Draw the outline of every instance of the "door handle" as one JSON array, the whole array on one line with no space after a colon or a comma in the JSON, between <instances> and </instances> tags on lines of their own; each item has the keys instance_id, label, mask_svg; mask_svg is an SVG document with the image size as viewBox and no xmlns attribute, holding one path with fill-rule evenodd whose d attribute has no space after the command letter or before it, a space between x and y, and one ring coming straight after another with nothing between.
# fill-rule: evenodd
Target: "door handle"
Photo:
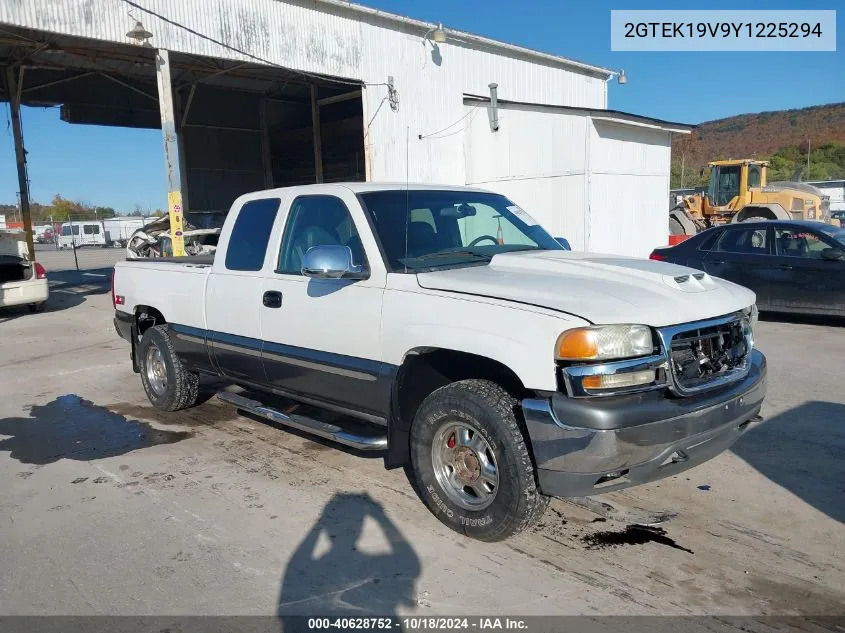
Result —
<instances>
[{"instance_id":1,"label":"door handle","mask_svg":"<svg viewBox=\"0 0 845 633\"><path fill-rule=\"evenodd\" d=\"M722 265L726 263L725 261L721 260L712 260L708 262L707 263L715 265Z\"/></svg>"},{"instance_id":2,"label":"door handle","mask_svg":"<svg viewBox=\"0 0 845 633\"><path fill-rule=\"evenodd\" d=\"M275 291L268 291L263 294L262 302L265 307L272 308L280 308L282 305L282 296L281 292Z\"/></svg>"},{"instance_id":3,"label":"door handle","mask_svg":"<svg viewBox=\"0 0 845 633\"><path fill-rule=\"evenodd\" d=\"M793 270L793 268L792 266L784 265L778 265L774 267L777 270Z\"/></svg>"}]
</instances>

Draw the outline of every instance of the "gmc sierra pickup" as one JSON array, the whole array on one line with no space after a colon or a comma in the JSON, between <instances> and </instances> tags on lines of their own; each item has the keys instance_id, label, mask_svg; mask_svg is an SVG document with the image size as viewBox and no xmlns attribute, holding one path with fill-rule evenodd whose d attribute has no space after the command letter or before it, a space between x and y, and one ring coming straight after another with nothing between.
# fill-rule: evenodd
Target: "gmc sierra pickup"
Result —
<instances>
[{"instance_id":1,"label":"gmc sierra pickup","mask_svg":"<svg viewBox=\"0 0 845 633\"><path fill-rule=\"evenodd\" d=\"M384 451L386 467L405 467L421 498L444 524L475 539L500 541L539 519L550 496L588 496L673 475L720 454L757 421L766 388L766 359L752 346L756 296L749 290L695 270L657 261L571 252L539 226L528 213L501 195L472 188L348 183L304 186L255 192L238 198L227 215L214 256L127 261L116 264L112 289L116 330L131 346L131 359L152 405L167 412L189 407L196 402L200 374L218 375L233 384L218 396L245 411L358 449ZM344 414L327 421L273 404L280 396L301 403L306 409Z\"/></svg>"}]
</instances>

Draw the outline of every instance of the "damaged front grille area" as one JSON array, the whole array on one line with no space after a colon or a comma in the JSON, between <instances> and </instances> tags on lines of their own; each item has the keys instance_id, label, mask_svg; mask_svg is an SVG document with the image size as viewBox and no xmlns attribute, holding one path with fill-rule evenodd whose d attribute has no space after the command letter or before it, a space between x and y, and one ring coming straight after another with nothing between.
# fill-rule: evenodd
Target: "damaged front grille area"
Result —
<instances>
[{"instance_id":1,"label":"damaged front grille area","mask_svg":"<svg viewBox=\"0 0 845 633\"><path fill-rule=\"evenodd\" d=\"M753 345L750 322L742 314L695 324L688 324L660 331L664 346L668 350L670 369L675 392L685 395L709 389L741 379L748 373L748 361Z\"/></svg>"}]
</instances>

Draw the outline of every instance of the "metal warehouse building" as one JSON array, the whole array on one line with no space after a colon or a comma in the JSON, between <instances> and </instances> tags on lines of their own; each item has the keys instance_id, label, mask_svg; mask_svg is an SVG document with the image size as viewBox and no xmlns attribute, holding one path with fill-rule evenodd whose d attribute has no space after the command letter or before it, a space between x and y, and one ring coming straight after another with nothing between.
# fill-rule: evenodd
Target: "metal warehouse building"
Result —
<instances>
[{"instance_id":1,"label":"metal warehouse building","mask_svg":"<svg viewBox=\"0 0 845 633\"><path fill-rule=\"evenodd\" d=\"M5 67L3 99L12 102L14 132L19 132L18 105L61 105L62 120L74 123L163 129L170 203L191 211L224 211L238 194L261 188L325 181L367 180L477 185L507 194L556 235L566 236L575 248L642 256L666 241L671 133L688 133L688 126L607 110L607 87L617 72L336 0L29 0L0 2L0 58ZM18 164L25 162L24 138L19 145Z\"/></svg>"}]
</instances>

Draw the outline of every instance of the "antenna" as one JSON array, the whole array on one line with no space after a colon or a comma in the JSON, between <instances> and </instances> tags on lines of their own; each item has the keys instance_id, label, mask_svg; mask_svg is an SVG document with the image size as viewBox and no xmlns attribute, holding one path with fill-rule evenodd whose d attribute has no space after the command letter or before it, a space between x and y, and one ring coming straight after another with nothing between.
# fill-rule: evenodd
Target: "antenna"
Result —
<instances>
[{"instance_id":1,"label":"antenna","mask_svg":"<svg viewBox=\"0 0 845 633\"><path fill-rule=\"evenodd\" d=\"M406 198L405 221L405 248L403 261L404 265L404 273L408 272L407 266L408 252L408 237L410 220L409 217L410 213L409 204L409 133L410 128L408 125L406 128Z\"/></svg>"}]
</instances>

